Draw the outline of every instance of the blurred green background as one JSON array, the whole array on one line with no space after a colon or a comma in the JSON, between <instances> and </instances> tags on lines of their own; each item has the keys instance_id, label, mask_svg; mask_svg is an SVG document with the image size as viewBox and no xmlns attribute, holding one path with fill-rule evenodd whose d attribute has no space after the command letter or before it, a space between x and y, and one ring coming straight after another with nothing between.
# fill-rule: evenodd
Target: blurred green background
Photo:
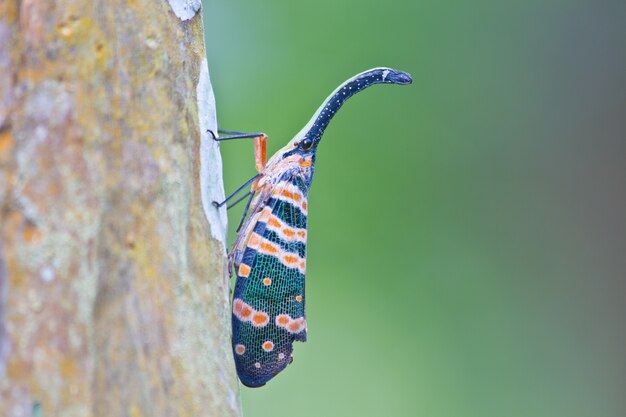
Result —
<instances>
[{"instance_id":1,"label":"blurred green background","mask_svg":"<svg viewBox=\"0 0 626 417\"><path fill-rule=\"evenodd\" d=\"M375 86L349 100L330 125L317 153L316 175L310 195L307 276L308 343L295 345L294 363L262 389L241 388L244 416L483 416L625 416L626 407L626 1L348 1L324 0L301 2L211 0L204 5L208 57L221 128L248 131L265 131L270 137L268 155L284 145L306 123L322 100L341 82L360 71L377 66L389 66L410 72L415 80L412 86ZM241 141L222 144L227 192L255 174L252 142ZM242 211L230 210L230 242Z\"/></svg>"}]
</instances>

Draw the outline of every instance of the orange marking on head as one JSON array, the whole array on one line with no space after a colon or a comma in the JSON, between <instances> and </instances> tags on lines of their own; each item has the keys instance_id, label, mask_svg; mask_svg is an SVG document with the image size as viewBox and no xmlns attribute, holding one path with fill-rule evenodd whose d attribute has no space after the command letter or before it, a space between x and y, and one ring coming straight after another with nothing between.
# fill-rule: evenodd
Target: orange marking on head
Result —
<instances>
[{"instance_id":1,"label":"orange marking on head","mask_svg":"<svg viewBox=\"0 0 626 417\"><path fill-rule=\"evenodd\" d=\"M280 327L284 327L289 323L291 319L290 319L289 315L283 314L279 314L281 315L277 315L275 321L276 325Z\"/></svg>"},{"instance_id":2,"label":"orange marking on head","mask_svg":"<svg viewBox=\"0 0 626 417\"><path fill-rule=\"evenodd\" d=\"M292 155L285 158L280 162L283 164L287 164L292 162L296 162L300 160L301 158L301 156L297 155Z\"/></svg>"},{"instance_id":3,"label":"orange marking on head","mask_svg":"<svg viewBox=\"0 0 626 417\"><path fill-rule=\"evenodd\" d=\"M265 341L262 345L263 351L264 349L267 353L268 352L272 351L274 347L274 343L271 341Z\"/></svg>"},{"instance_id":4,"label":"orange marking on head","mask_svg":"<svg viewBox=\"0 0 626 417\"><path fill-rule=\"evenodd\" d=\"M256 311L258 312L255 312L252 318L252 322L253 326L258 327L262 327L268 324L269 320L269 317L267 313L260 311Z\"/></svg>"},{"instance_id":5,"label":"orange marking on head","mask_svg":"<svg viewBox=\"0 0 626 417\"><path fill-rule=\"evenodd\" d=\"M238 275L241 277L246 278L250 275L251 270L250 266L249 266L245 264L240 264L238 271Z\"/></svg>"},{"instance_id":6,"label":"orange marking on head","mask_svg":"<svg viewBox=\"0 0 626 417\"><path fill-rule=\"evenodd\" d=\"M239 355L243 355L245 352L245 346L241 344L237 344L235 347L235 352Z\"/></svg>"},{"instance_id":7,"label":"orange marking on head","mask_svg":"<svg viewBox=\"0 0 626 417\"><path fill-rule=\"evenodd\" d=\"M271 243L267 242L262 242L260 246L260 249L264 252L272 254L275 254L279 252L279 250L277 246Z\"/></svg>"},{"instance_id":8,"label":"orange marking on head","mask_svg":"<svg viewBox=\"0 0 626 417\"><path fill-rule=\"evenodd\" d=\"M253 249L257 249L259 246L261 242L261 236L255 233L252 233L248 241L247 246Z\"/></svg>"},{"instance_id":9,"label":"orange marking on head","mask_svg":"<svg viewBox=\"0 0 626 417\"><path fill-rule=\"evenodd\" d=\"M306 168L311 167L312 164L311 159L302 159L299 161L299 165L304 168Z\"/></svg>"},{"instance_id":10,"label":"orange marking on head","mask_svg":"<svg viewBox=\"0 0 626 417\"><path fill-rule=\"evenodd\" d=\"M302 302L302 295L297 295L295 298L296 301L298 302Z\"/></svg>"},{"instance_id":11,"label":"orange marking on head","mask_svg":"<svg viewBox=\"0 0 626 417\"><path fill-rule=\"evenodd\" d=\"M271 285L272 281L269 277L267 277L263 279L263 283L266 287L267 286Z\"/></svg>"}]
</instances>

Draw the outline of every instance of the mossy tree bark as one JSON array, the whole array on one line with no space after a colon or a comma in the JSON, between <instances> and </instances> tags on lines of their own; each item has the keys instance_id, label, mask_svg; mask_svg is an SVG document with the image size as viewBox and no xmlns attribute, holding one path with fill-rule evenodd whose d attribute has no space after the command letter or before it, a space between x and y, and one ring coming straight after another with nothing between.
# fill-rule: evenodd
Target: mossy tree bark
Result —
<instances>
[{"instance_id":1,"label":"mossy tree bark","mask_svg":"<svg viewBox=\"0 0 626 417\"><path fill-rule=\"evenodd\" d=\"M206 62L199 0L128 1L106 0L0 0L0 416L239 416L238 385L230 350L229 290L224 268L225 248L225 213L210 206L210 200L223 198L219 150L204 131L215 126L215 110Z\"/></svg>"}]
</instances>

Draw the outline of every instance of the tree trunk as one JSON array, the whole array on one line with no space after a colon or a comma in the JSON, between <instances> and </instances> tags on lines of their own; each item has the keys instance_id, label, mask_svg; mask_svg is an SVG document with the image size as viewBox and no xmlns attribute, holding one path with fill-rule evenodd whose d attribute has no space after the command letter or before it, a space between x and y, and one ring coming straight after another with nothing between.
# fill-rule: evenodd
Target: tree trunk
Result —
<instances>
[{"instance_id":1,"label":"tree trunk","mask_svg":"<svg viewBox=\"0 0 626 417\"><path fill-rule=\"evenodd\" d=\"M216 130L215 106L206 62L199 0L106 0L0 0L0 416L239 416L238 384L230 349L229 288L225 273L225 211L215 209L209 202L224 198L219 147L207 136L206 129Z\"/></svg>"}]
</instances>

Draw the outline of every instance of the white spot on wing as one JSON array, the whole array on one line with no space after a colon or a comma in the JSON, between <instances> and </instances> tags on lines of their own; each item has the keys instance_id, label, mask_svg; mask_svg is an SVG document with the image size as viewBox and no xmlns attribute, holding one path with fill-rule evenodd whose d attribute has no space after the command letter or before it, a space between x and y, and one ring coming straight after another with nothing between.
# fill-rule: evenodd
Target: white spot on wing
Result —
<instances>
[{"instance_id":1,"label":"white spot on wing","mask_svg":"<svg viewBox=\"0 0 626 417\"><path fill-rule=\"evenodd\" d=\"M386 78L390 72L389 70L384 70L382 74L382 81L384 82Z\"/></svg>"}]
</instances>

